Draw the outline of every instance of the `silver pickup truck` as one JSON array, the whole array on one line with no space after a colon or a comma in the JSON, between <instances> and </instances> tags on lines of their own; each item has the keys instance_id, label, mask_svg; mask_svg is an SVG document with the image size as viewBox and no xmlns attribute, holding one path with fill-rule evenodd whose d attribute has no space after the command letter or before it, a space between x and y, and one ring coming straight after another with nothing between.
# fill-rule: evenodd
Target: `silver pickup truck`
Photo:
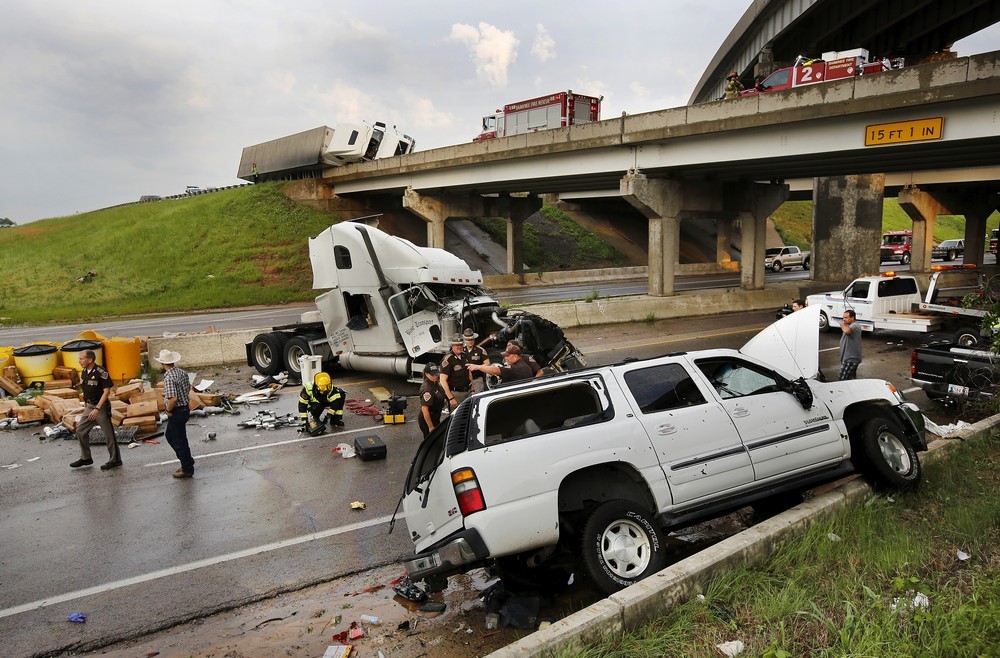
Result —
<instances>
[{"instance_id":1,"label":"silver pickup truck","mask_svg":"<svg viewBox=\"0 0 1000 658\"><path fill-rule=\"evenodd\" d=\"M778 248L768 248L765 252L765 269L777 272L792 267L801 267L805 270L810 270L810 252L806 251L802 251L796 246L785 246Z\"/></svg>"},{"instance_id":2,"label":"silver pickup truck","mask_svg":"<svg viewBox=\"0 0 1000 658\"><path fill-rule=\"evenodd\" d=\"M667 567L665 532L751 505L770 507L795 504L806 489L859 470L878 486L899 490L916 486L922 473L916 451L926 450L922 415L891 383L875 379L818 383L818 309L803 309L775 323L738 351L723 349L679 353L557 374L507 385L470 397L419 446L405 481L403 505L406 524L417 552L403 564L413 582L424 581L431 592L446 588L448 577L476 567L495 565L503 578L540 584L579 569L605 594L616 591Z\"/></svg>"}]
</instances>

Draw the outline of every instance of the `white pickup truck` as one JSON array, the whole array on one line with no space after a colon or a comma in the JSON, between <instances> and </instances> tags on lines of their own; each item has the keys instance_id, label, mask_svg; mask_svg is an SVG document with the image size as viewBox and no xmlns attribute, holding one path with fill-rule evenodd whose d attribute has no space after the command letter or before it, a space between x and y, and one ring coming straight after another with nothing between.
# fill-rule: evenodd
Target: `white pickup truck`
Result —
<instances>
[{"instance_id":1,"label":"white pickup truck","mask_svg":"<svg viewBox=\"0 0 1000 658\"><path fill-rule=\"evenodd\" d=\"M793 267L801 267L805 270L810 270L811 256L809 251L802 251L796 246L785 246L778 248L768 248L765 252L765 269L776 272Z\"/></svg>"},{"instance_id":2,"label":"white pickup truck","mask_svg":"<svg viewBox=\"0 0 1000 658\"><path fill-rule=\"evenodd\" d=\"M948 333L947 337L964 346L974 345L978 342L981 321L985 314L984 310L966 305L968 297L978 294L991 279L1000 276L1000 270L992 267L978 268L971 266L934 266L925 297L921 297L917 280L911 276L898 276L893 272L887 272L880 276L861 277L852 282L845 290L809 295L805 301L807 306L820 308L819 324L822 329L838 327L845 310L852 308L863 331L883 330L924 333Z\"/></svg>"},{"instance_id":3,"label":"white pickup truck","mask_svg":"<svg viewBox=\"0 0 1000 658\"><path fill-rule=\"evenodd\" d=\"M495 565L503 578L536 584L566 582L566 572L580 568L602 592L612 593L666 567L665 532L749 505L794 504L807 489L858 470L878 485L898 490L916 486L922 473L916 451L926 450L922 415L891 383L877 379L818 383L818 308L801 310L775 323L739 350L719 349L681 353L558 374L503 386L468 398L418 447L405 482L403 508L415 555L403 563L411 579L437 592L446 587L448 577L479 566Z\"/></svg>"}]
</instances>

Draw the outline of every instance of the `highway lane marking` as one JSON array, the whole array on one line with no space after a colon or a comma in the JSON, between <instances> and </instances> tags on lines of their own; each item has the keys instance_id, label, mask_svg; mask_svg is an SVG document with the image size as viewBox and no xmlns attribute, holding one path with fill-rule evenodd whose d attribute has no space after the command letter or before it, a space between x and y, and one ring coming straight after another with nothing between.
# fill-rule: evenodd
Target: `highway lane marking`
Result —
<instances>
[{"instance_id":1,"label":"highway lane marking","mask_svg":"<svg viewBox=\"0 0 1000 658\"><path fill-rule=\"evenodd\" d=\"M6 617L81 598L194 570L286 548L291 546L347 533L388 522L393 515L386 515L377 518L288 539L196 561L100 585L42 599L6 609L0 610L0 618ZM404 518L404 514L398 514L396 519Z\"/></svg>"},{"instance_id":2,"label":"highway lane marking","mask_svg":"<svg viewBox=\"0 0 1000 658\"><path fill-rule=\"evenodd\" d=\"M200 455L191 455L196 459L202 459L239 453L249 451L263 449L328 438L360 432L372 432L372 427L367 427L342 431L330 434L325 434L313 437L311 436L264 444L243 447L241 448ZM178 458L166 461L144 464L144 467L162 466L179 462Z\"/></svg>"}]
</instances>

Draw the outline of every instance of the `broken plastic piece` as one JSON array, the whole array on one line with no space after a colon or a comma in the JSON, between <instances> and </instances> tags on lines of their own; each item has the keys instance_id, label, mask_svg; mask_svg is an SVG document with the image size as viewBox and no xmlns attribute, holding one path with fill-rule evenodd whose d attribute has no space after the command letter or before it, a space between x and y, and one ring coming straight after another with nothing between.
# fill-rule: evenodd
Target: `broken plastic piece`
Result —
<instances>
[{"instance_id":1,"label":"broken plastic piece","mask_svg":"<svg viewBox=\"0 0 1000 658\"><path fill-rule=\"evenodd\" d=\"M68 615L67 618L68 621L78 623L85 623L87 617L81 612L73 612Z\"/></svg>"},{"instance_id":2,"label":"broken plastic piece","mask_svg":"<svg viewBox=\"0 0 1000 658\"><path fill-rule=\"evenodd\" d=\"M957 550L956 557L961 561L965 561L969 559L970 559L970 555L961 550Z\"/></svg>"},{"instance_id":3,"label":"broken plastic piece","mask_svg":"<svg viewBox=\"0 0 1000 658\"><path fill-rule=\"evenodd\" d=\"M427 600L427 592L412 582L410 578L406 576L393 586L393 590L400 596L412 602L422 603Z\"/></svg>"},{"instance_id":4,"label":"broken plastic piece","mask_svg":"<svg viewBox=\"0 0 1000 658\"><path fill-rule=\"evenodd\" d=\"M726 656L732 658L741 654L744 650L744 643L739 640L733 640L733 641L717 644L717 648Z\"/></svg>"},{"instance_id":5,"label":"broken plastic piece","mask_svg":"<svg viewBox=\"0 0 1000 658\"><path fill-rule=\"evenodd\" d=\"M358 510L364 510L365 508L365 503L364 503L360 501L355 501L350 504L351 509Z\"/></svg>"}]
</instances>

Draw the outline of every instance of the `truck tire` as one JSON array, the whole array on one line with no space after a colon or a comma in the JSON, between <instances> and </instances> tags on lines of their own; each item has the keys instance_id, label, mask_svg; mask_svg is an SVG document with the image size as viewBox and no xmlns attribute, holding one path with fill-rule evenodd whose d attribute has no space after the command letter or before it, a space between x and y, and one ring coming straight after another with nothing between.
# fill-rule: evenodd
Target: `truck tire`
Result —
<instances>
[{"instance_id":1,"label":"truck tire","mask_svg":"<svg viewBox=\"0 0 1000 658\"><path fill-rule=\"evenodd\" d=\"M288 336L281 332L272 332L257 335L253 340L251 346L251 355L254 367L263 375L275 375L281 372L283 365L283 357L285 344L288 340Z\"/></svg>"},{"instance_id":2,"label":"truck tire","mask_svg":"<svg viewBox=\"0 0 1000 658\"><path fill-rule=\"evenodd\" d=\"M292 378L297 379L301 381L301 367L298 359L302 356L307 356L312 354L311 348L308 342L314 337L308 336L294 336L288 339L283 351L283 358L285 369Z\"/></svg>"},{"instance_id":3,"label":"truck tire","mask_svg":"<svg viewBox=\"0 0 1000 658\"><path fill-rule=\"evenodd\" d=\"M897 423L885 417L877 416L868 420L862 425L857 445L860 449L859 466L864 475L876 489L906 490L915 487L921 479L921 468L916 452L904 435Z\"/></svg>"},{"instance_id":4,"label":"truck tire","mask_svg":"<svg viewBox=\"0 0 1000 658\"><path fill-rule=\"evenodd\" d=\"M954 251L949 251L946 253L945 260L947 261L951 261L955 260L956 256L956 252Z\"/></svg>"},{"instance_id":5,"label":"truck tire","mask_svg":"<svg viewBox=\"0 0 1000 658\"><path fill-rule=\"evenodd\" d=\"M909 252L904 252L901 258L901 264L905 265L909 264L911 259L910 254Z\"/></svg>"},{"instance_id":6,"label":"truck tire","mask_svg":"<svg viewBox=\"0 0 1000 658\"><path fill-rule=\"evenodd\" d=\"M965 347L974 347L979 343L980 337L980 333L978 328L970 327L964 327L957 331L954 336L954 342L960 346Z\"/></svg>"},{"instance_id":7,"label":"truck tire","mask_svg":"<svg viewBox=\"0 0 1000 658\"><path fill-rule=\"evenodd\" d=\"M820 331L827 331L831 330L831 324L828 316L824 310L819 313L819 327Z\"/></svg>"},{"instance_id":8,"label":"truck tire","mask_svg":"<svg viewBox=\"0 0 1000 658\"><path fill-rule=\"evenodd\" d=\"M642 505L626 500L612 500L599 505L589 517L583 528L580 553L585 572L599 591L609 595L663 569L667 563L665 537L662 530L656 525L652 515Z\"/></svg>"},{"instance_id":9,"label":"truck tire","mask_svg":"<svg viewBox=\"0 0 1000 658\"><path fill-rule=\"evenodd\" d=\"M803 262L803 270L805 271L809 271L810 269L810 258L806 258Z\"/></svg>"},{"instance_id":10,"label":"truck tire","mask_svg":"<svg viewBox=\"0 0 1000 658\"><path fill-rule=\"evenodd\" d=\"M772 271L776 272L780 272L782 268L782 265L780 261L774 261L772 265Z\"/></svg>"}]
</instances>

